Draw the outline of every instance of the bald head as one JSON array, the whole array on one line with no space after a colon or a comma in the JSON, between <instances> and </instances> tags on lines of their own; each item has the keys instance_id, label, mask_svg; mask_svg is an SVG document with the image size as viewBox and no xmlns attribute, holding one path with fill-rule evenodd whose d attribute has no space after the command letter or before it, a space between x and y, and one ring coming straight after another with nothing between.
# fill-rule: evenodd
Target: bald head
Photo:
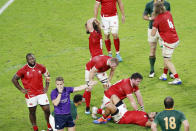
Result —
<instances>
[{"instance_id":1,"label":"bald head","mask_svg":"<svg viewBox=\"0 0 196 131\"><path fill-rule=\"evenodd\" d=\"M174 104L174 101L172 97L169 96L165 98L164 101L165 108L168 109L173 108Z\"/></svg>"}]
</instances>

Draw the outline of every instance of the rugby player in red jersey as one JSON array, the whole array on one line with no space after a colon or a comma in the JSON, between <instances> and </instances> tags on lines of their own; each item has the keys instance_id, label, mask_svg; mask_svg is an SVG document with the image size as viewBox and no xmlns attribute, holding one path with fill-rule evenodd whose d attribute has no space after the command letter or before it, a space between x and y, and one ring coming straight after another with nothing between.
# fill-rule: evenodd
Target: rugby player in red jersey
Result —
<instances>
[{"instance_id":1,"label":"rugby player in red jersey","mask_svg":"<svg viewBox=\"0 0 196 131\"><path fill-rule=\"evenodd\" d=\"M110 84L110 82L114 74L114 72L117 66L118 66L118 62L117 58L113 58L108 56L101 55L103 56L96 56L91 59L86 65L85 76L85 80L87 84L91 83L92 82L95 75L103 85L105 91L106 90L109 88ZM90 104L91 94L91 90L87 89L86 89L83 96L85 99L86 105L86 109L85 113L88 114L90 114ZM107 76L106 71L108 70L111 69L110 72L109 79Z\"/></svg>"},{"instance_id":2,"label":"rugby player in red jersey","mask_svg":"<svg viewBox=\"0 0 196 131\"><path fill-rule=\"evenodd\" d=\"M97 19L93 18L92 18L88 20L85 25L87 35L88 34L90 34L89 39L89 48L91 56L91 58L95 57L96 56L103 55L102 48L102 39L101 30L100 23Z\"/></svg>"},{"instance_id":3,"label":"rugby player in red jersey","mask_svg":"<svg viewBox=\"0 0 196 131\"><path fill-rule=\"evenodd\" d=\"M119 26L117 10L116 5L117 2L121 11L122 19L123 24L125 21L124 8L123 4L121 0L96 0L96 2L94 8L94 17L97 18L99 7L101 4L101 17L102 27L104 31L105 39L105 44L108 52L110 57L112 57L111 45L110 36L110 31L113 37L115 47L116 51L116 57L120 63L122 60L122 59L120 55L120 41L118 35L118 26Z\"/></svg>"},{"instance_id":4,"label":"rugby player in red jersey","mask_svg":"<svg viewBox=\"0 0 196 131\"><path fill-rule=\"evenodd\" d=\"M106 108L104 112L102 117L97 120L92 121L96 124L103 124L107 123L107 118L110 114L111 115L115 123L120 124L135 124L141 126L147 127L151 127L151 123L152 123L157 113L156 112L152 112L148 114L146 112L140 111L128 111L125 104L115 95L113 95L113 96L110 103L106 105Z\"/></svg>"},{"instance_id":5,"label":"rugby player in red jersey","mask_svg":"<svg viewBox=\"0 0 196 131\"><path fill-rule=\"evenodd\" d=\"M36 108L38 104L40 105L45 114L45 118L47 122L48 130L46 131L52 131L52 129L49 123L50 110L49 106L49 102L48 98L46 94L48 90L50 77L49 73L46 68L43 65L36 63L36 60L33 54L29 53L26 56L27 64L24 66L13 76L12 81L16 88L24 94L26 94L25 95L27 106L29 109L29 117L34 130L34 131L38 131L38 128L36 124ZM42 75L44 75L46 83L45 87L44 89L43 84ZM19 84L19 80L20 78L24 87L24 88Z\"/></svg>"},{"instance_id":6,"label":"rugby player in red jersey","mask_svg":"<svg viewBox=\"0 0 196 131\"><path fill-rule=\"evenodd\" d=\"M159 79L163 80L167 80L167 77L168 69L171 71L174 76L175 79L171 82L167 83L177 85L182 83L180 78L179 77L174 65L171 61L171 59L174 49L178 46L179 42L179 39L176 31L175 28L172 16L170 12L166 10L162 2L156 2L154 5L154 10L153 14L155 17L151 34L153 36L155 36L156 32L158 31L163 41L163 45L162 54L164 58L164 68L163 73L160 77Z\"/></svg>"},{"instance_id":7,"label":"rugby player in red jersey","mask_svg":"<svg viewBox=\"0 0 196 131\"><path fill-rule=\"evenodd\" d=\"M138 110L138 108L134 98L133 93L135 94L138 102L141 107L141 110L144 111L144 106L142 96L139 89L139 84L143 78L141 74L139 73L133 73L131 77L126 79L124 79L120 81L115 84L112 85L109 89L104 92L103 102L100 109L93 108L92 117L95 118L96 118L96 114L102 114L102 109L108 104L109 104L114 94L116 96L121 100L122 100L127 97L129 100L134 110Z\"/></svg>"}]
</instances>

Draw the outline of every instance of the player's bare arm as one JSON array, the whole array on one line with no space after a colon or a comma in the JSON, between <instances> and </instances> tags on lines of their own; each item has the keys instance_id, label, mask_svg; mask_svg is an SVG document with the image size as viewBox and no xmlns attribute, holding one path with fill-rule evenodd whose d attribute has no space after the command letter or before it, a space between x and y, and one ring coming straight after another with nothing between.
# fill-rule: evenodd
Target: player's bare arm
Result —
<instances>
[{"instance_id":1,"label":"player's bare arm","mask_svg":"<svg viewBox=\"0 0 196 131\"><path fill-rule=\"evenodd\" d=\"M92 81L93 80L96 73L97 73L97 69L94 67L93 67L90 72L89 77L89 81Z\"/></svg>"},{"instance_id":2,"label":"player's bare arm","mask_svg":"<svg viewBox=\"0 0 196 131\"><path fill-rule=\"evenodd\" d=\"M110 80L107 82L110 82L112 80L116 67L112 67L114 68L111 68L110 73L108 80Z\"/></svg>"},{"instance_id":3,"label":"player's bare arm","mask_svg":"<svg viewBox=\"0 0 196 131\"><path fill-rule=\"evenodd\" d=\"M153 16L148 16L147 14L143 14L143 19L149 21L154 20L155 17Z\"/></svg>"},{"instance_id":4,"label":"player's bare arm","mask_svg":"<svg viewBox=\"0 0 196 131\"><path fill-rule=\"evenodd\" d=\"M125 15L124 10L124 6L122 2L122 0L117 0L117 2L119 6L119 8L121 12L122 19L122 23L126 22L125 21Z\"/></svg>"},{"instance_id":5,"label":"player's bare arm","mask_svg":"<svg viewBox=\"0 0 196 131\"><path fill-rule=\"evenodd\" d=\"M152 122L151 129L153 131L157 131L157 127L156 123Z\"/></svg>"},{"instance_id":6,"label":"player's bare arm","mask_svg":"<svg viewBox=\"0 0 196 131\"><path fill-rule=\"evenodd\" d=\"M189 124L188 120L185 120L182 122L184 126L184 131L189 131Z\"/></svg>"},{"instance_id":7,"label":"player's bare arm","mask_svg":"<svg viewBox=\"0 0 196 131\"><path fill-rule=\"evenodd\" d=\"M156 35L157 29L158 28L153 27L151 34L151 36L155 37L154 36Z\"/></svg>"},{"instance_id":8,"label":"player's bare arm","mask_svg":"<svg viewBox=\"0 0 196 131\"><path fill-rule=\"evenodd\" d=\"M12 79L12 81L16 88L22 92L22 93L26 94L27 92L27 90L21 87L21 86L18 81L20 78L20 77L15 74Z\"/></svg>"},{"instance_id":9,"label":"player's bare arm","mask_svg":"<svg viewBox=\"0 0 196 131\"><path fill-rule=\"evenodd\" d=\"M87 88L94 86L96 83L97 85L97 81L91 81L89 84L91 85L83 85L76 87L75 86L73 92L81 91Z\"/></svg>"},{"instance_id":10,"label":"player's bare arm","mask_svg":"<svg viewBox=\"0 0 196 131\"><path fill-rule=\"evenodd\" d=\"M147 127L151 127L152 122L148 120L145 125Z\"/></svg>"},{"instance_id":11,"label":"player's bare arm","mask_svg":"<svg viewBox=\"0 0 196 131\"><path fill-rule=\"evenodd\" d=\"M135 100L132 94L128 94L127 97L129 100L131 104L131 106L132 106L134 110L138 110L138 108L136 104Z\"/></svg>"},{"instance_id":12,"label":"player's bare arm","mask_svg":"<svg viewBox=\"0 0 196 131\"><path fill-rule=\"evenodd\" d=\"M142 96L139 90L135 92L135 94L137 98L137 100L140 106L141 106L141 110L144 111L144 107L143 100Z\"/></svg>"},{"instance_id":13,"label":"player's bare arm","mask_svg":"<svg viewBox=\"0 0 196 131\"><path fill-rule=\"evenodd\" d=\"M47 93L49 87L50 79L50 75L47 69L46 70L45 74L44 72L45 82L46 82L45 85L44 92Z\"/></svg>"},{"instance_id":14,"label":"player's bare arm","mask_svg":"<svg viewBox=\"0 0 196 131\"><path fill-rule=\"evenodd\" d=\"M97 18L99 7L101 3L97 1L95 2L94 11L94 18Z\"/></svg>"}]
</instances>

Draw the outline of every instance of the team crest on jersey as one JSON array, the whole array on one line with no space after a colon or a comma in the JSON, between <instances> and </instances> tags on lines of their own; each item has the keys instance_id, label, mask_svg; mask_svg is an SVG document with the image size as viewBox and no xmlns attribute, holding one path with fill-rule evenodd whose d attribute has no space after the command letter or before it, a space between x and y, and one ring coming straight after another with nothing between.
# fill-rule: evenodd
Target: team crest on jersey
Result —
<instances>
[{"instance_id":1,"label":"team crest on jersey","mask_svg":"<svg viewBox=\"0 0 196 131\"><path fill-rule=\"evenodd\" d=\"M29 75L29 72L27 72L27 75Z\"/></svg>"},{"instance_id":2,"label":"team crest on jersey","mask_svg":"<svg viewBox=\"0 0 196 131\"><path fill-rule=\"evenodd\" d=\"M40 69L38 72L41 74L41 73Z\"/></svg>"}]
</instances>

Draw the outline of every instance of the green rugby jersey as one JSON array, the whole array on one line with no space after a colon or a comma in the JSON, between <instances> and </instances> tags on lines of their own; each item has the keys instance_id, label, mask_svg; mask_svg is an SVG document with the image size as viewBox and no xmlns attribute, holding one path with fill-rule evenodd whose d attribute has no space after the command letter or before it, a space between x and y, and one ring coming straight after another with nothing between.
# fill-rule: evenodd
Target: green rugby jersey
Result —
<instances>
[{"instance_id":1,"label":"green rugby jersey","mask_svg":"<svg viewBox=\"0 0 196 131\"><path fill-rule=\"evenodd\" d=\"M143 15L147 15L151 16L152 12L153 12L154 0L151 1L146 4L146 5ZM170 11L170 3L164 0L164 5L167 11ZM149 21L149 29L152 29L153 23L153 21Z\"/></svg>"},{"instance_id":2,"label":"green rugby jersey","mask_svg":"<svg viewBox=\"0 0 196 131\"><path fill-rule=\"evenodd\" d=\"M72 100L71 102L70 100L71 108L71 113L73 120L76 120L77 116L77 108Z\"/></svg>"},{"instance_id":3,"label":"green rugby jersey","mask_svg":"<svg viewBox=\"0 0 196 131\"><path fill-rule=\"evenodd\" d=\"M157 125L159 124L162 130L163 131L179 131L181 126L181 123L185 120L186 120L185 116L182 112L175 110L165 110L161 112L155 117L154 123L158 124Z\"/></svg>"}]
</instances>

